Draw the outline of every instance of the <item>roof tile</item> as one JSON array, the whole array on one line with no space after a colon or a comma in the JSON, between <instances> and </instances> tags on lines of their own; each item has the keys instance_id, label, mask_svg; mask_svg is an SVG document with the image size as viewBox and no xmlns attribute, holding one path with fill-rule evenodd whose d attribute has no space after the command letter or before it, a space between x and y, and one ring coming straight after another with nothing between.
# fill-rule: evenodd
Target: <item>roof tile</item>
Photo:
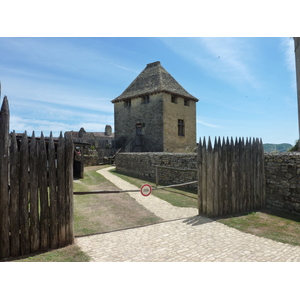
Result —
<instances>
[{"instance_id":1,"label":"roof tile","mask_svg":"<svg viewBox=\"0 0 300 300\"><path fill-rule=\"evenodd\" d=\"M160 92L166 92L178 95L191 100L198 101L198 99L193 96L189 93L168 73L161 65L159 61L153 63L147 64L146 68L142 71L120 96L116 97L112 102L116 102L135 97L138 97L146 94L150 94Z\"/></svg>"}]
</instances>

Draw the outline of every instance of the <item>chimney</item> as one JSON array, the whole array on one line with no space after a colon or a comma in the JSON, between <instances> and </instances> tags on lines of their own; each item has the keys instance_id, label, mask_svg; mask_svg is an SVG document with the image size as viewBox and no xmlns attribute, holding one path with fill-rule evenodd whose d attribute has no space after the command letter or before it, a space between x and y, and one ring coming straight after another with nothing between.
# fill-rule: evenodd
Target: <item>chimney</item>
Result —
<instances>
[{"instance_id":1,"label":"chimney","mask_svg":"<svg viewBox=\"0 0 300 300\"><path fill-rule=\"evenodd\" d=\"M112 134L112 129L110 125L106 125L105 128L105 135L107 136L111 136Z\"/></svg>"}]
</instances>

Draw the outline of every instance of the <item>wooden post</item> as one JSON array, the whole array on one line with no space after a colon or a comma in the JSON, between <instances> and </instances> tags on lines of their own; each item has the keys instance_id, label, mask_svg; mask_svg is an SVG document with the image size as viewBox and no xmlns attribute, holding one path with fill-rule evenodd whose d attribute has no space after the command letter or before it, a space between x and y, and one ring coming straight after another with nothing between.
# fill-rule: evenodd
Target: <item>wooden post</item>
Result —
<instances>
[{"instance_id":1,"label":"wooden post","mask_svg":"<svg viewBox=\"0 0 300 300\"><path fill-rule=\"evenodd\" d=\"M256 200L256 204L255 209L260 209L261 207L261 188L260 190L261 182L261 172L260 165L261 165L259 149L259 140L260 139L256 138L255 143L255 148L254 146L255 152L256 170L256 178L254 182L254 188Z\"/></svg>"},{"instance_id":2,"label":"wooden post","mask_svg":"<svg viewBox=\"0 0 300 300\"><path fill-rule=\"evenodd\" d=\"M252 152L253 158L252 156L253 170L253 174L254 178L253 183L253 209L255 210L260 207L258 205L257 191L258 173L257 174L258 168L258 159L257 154L258 156L256 144L256 139L253 138Z\"/></svg>"},{"instance_id":3,"label":"wooden post","mask_svg":"<svg viewBox=\"0 0 300 300\"><path fill-rule=\"evenodd\" d=\"M19 198L19 155L17 142L15 132L14 130L11 138L10 155L10 197L10 221L11 243L11 256L16 256L20 255L20 249L19 218L20 213Z\"/></svg>"},{"instance_id":4,"label":"wooden post","mask_svg":"<svg viewBox=\"0 0 300 300\"><path fill-rule=\"evenodd\" d=\"M202 211L202 204L203 200L202 189L201 181L202 183L202 142L200 137L198 148L197 151L197 169L198 187L198 214L200 215ZM156 177L157 179L157 174ZM157 171L157 168L156 169Z\"/></svg>"},{"instance_id":5,"label":"wooden post","mask_svg":"<svg viewBox=\"0 0 300 300\"><path fill-rule=\"evenodd\" d=\"M232 138L229 142L229 138L227 138L228 143L227 144L227 167L228 175L227 173L228 179L228 183L227 187L228 191L228 212L227 212L229 215L232 214L232 157L233 145L231 144Z\"/></svg>"},{"instance_id":6,"label":"wooden post","mask_svg":"<svg viewBox=\"0 0 300 300\"><path fill-rule=\"evenodd\" d=\"M66 216L65 214L66 222L66 243L71 245L74 241L74 229L73 220L74 222L73 213L73 159L74 147L72 139L71 134L65 133L65 163L66 161L65 170L66 195L65 197L66 205Z\"/></svg>"},{"instance_id":7,"label":"wooden post","mask_svg":"<svg viewBox=\"0 0 300 300\"><path fill-rule=\"evenodd\" d=\"M202 193L202 209L201 213L205 215L207 214L207 153L205 136L203 140L202 151L202 175L201 173L202 181L201 185Z\"/></svg>"},{"instance_id":8,"label":"wooden post","mask_svg":"<svg viewBox=\"0 0 300 300\"><path fill-rule=\"evenodd\" d=\"M57 159L58 193L58 201L57 205L58 213L58 246L61 247L66 245L65 240L66 242L66 226L65 213L66 209L65 200L65 192L66 186L65 179L66 181L65 174L65 145L64 140L62 136L62 132L61 131L60 136L58 142L57 155Z\"/></svg>"},{"instance_id":9,"label":"wooden post","mask_svg":"<svg viewBox=\"0 0 300 300\"><path fill-rule=\"evenodd\" d=\"M244 188L243 187L244 192L244 196L243 203L242 211L247 211L249 207L250 198L251 190L251 162L250 158L251 148L251 142L247 137L246 139L244 155L242 163L243 168Z\"/></svg>"},{"instance_id":10,"label":"wooden post","mask_svg":"<svg viewBox=\"0 0 300 300\"><path fill-rule=\"evenodd\" d=\"M216 136L215 138L213 152L213 182L214 186L213 193L213 216L218 216L219 214L219 179L218 169L219 161L219 147L218 142Z\"/></svg>"},{"instance_id":11,"label":"wooden post","mask_svg":"<svg viewBox=\"0 0 300 300\"><path fill-rule=\"evenodd\" d=\"M236 139L236 146L235 155L235 168L236 178L235 182L236 198L236 211L239 212L240 212L241 203L243 195L243 191L241 191L240 184L241 173L240 166L240 157L241 153L242 139L240 138L238 139Z\"/></svg>"},{"instance_id":12,"label":"wooden post","mask_svg":"<svg viewBox=\"0 0 300 300\"><path fill-rule=\"evenodd\" d=\"M82 146L80 147L81 153L81 158L80 173L80 178L84 179L82 178L84 178L84 146Z\"/></svg>"},{"instance_id":13,"label":"wooden post","mask_svg":"<svg viewBox=\"0 0 300 300\"><path fill-rule=\"evenodd\" d=\"M214 198L213 200L214 192L214 183L213 178L214 162L211 141L209 136L208 142L207 153L207 215L209 216L213 216L213 206Z\"/></svg>"},{"instance_id":14,"label":"wooden post","mask_svg":"<svg viewBox=\"0 0 300 300\"><path fill-rule=\"evenodd\" d=\"M266 206L266 194L265 190L266 186L265 175L265 169L264 152L262 139L260 139L260 145L259 143L260 148L260 152L261 166L261 190L262 204L262 208L265 208Z\"/></svg>"},{"instance_id":15,"label":"wooden post","mask_svg":"<svg viewBox=\"0 0 300 300\"><path fill-rule=\"evenodd\" d=\"M50 132L50 138L48 148L48 154L49 176L49 186L50 208L50 233L49 231L50 238L49 236L50 242L50 248L54 249L58 247L58 223L57 200L57 189L56 191L57 183L57 179L55 151L55 147L53 139L52 132Z\"/></svg>"},{"instance_id":16,"label":"wooden post","mask_svg":"<svg viewBox=\"0 0 300 300\"><path fill-rule=\"evenodd\" d=\"M9 109L7 97L5 95L2 105L0 115L0 141L1 139L0 148L0 179L1 177L0 186L0 258L9 257L10 253L9 224L9 184L8 171L9 151L8 153L9 145Z\"/></svg>"},{"instance_id":17,"label":"wooden post","mask_svg":"<svg viewBox=\"0 0 300 300\"><path fill-rule=\"evenodd\" d=\"M240 140L238 162L238 180L240 192L239 195L240 198L238 206L239 208L238 212L240 212L244 211L246 199L245 200L246 195L245 188L245 175L246 165L245 161L246 153L246 146L247 140L245 141L243 137Z\"/></svg>"},{"instance_id":18,"label":"wooden post","mask_svg":"<svg viewBox=\"0 0 300 300\"><path fill-rule=\"evenodd\" d=\"M38 251L40 248L40 237L39 216L39 212L38 189L38 150L38 146L35 137L35 133L33 132L30 144L30 244L32 253Z\"/></svg>"},{"instance_id":19,"label":"wooden post","mask_svg":"<svg viewBox=\"0 0 300 300\"><path fill-rule=\"evenodd\" d=\"M221 217L224 213L224 209L225 193L225 187L224 189L225 183L224 174L225 166L224 161L225 163L224 156L224 148L225 146L224 137L222 143L220 137L218 142L220 146L219 149L219 162L218 166L219 182L219 196L218 213Z\"/></svg>"},{"instance_id":20,"label":"wooden post","mask_svg":"<svg viewBox=\"0 0 300 300\"><path fill-rule=\"evenodd\" d=\"M240 212L240 203L242 198L241 191L239 183L239 179L240 175L239 171L240 167L240 152L241 142L241 138L236 138L235 145L235 157L234 155L235 164L234 169L235 167L235 188L236 200L235 198L236 204L236 212Z\"/></svg>"},{"instance_id":21,"label":"wooden post","mask_svg":"<svg viewBox=\"0 0 300 300\"><path fill-rule=\"evenodd\" d=\"M30 248L29 227L29 204L28 200L29 188L28 190L29 175L28 171L29 167L29 156L28 141L27 132L25 131L22 138L20 150L20 222L21 242L20 240L21 246L21 255L25 255L30 253Z\"/></svg>"},{"instance_id":22,"label":"wooden post","mask_svg":"<svg viewBox=\"0 0 300 300\"><path fill-rule=\"evenodd\" d=\"M44 137L43 132L41 134L39 152L39 169L37 170L39 174L39 180L40 202L40 216L41 248L42 251L49 249L49 211L48 200L47 167L47 153L45 141Z\"/></svg>"},{"instance_id":23,"label":"wooden post","mask_svg":"<svg viewBox=\"0 0 300 300\"><path fill-rule=\"evenodd\" d=\"M253 172L254 168L254 158L253 143L253 139L250 138L249 147L248 152L249 150L249 161L250 159L249 166L249 171L248 169L249 175L249 181L250 179L249 186L249 198L248 211L252 211L253 209L253 201L254 197L253 193L254 189L253 188L254 182L256 179L254 176Z\"/></svg>"},{"instance_id":24,"label":"wooden post","mask_svg":"<svg viewBox=\"0 0 300 300\"><path fill-rule=\"evenodd\" d=\"M231 204L231 213L234 214L237 212L236 207L236 201L237 197L236 192L237 192L236 187L236 181L237 173L236 175L237 167L236 158L237 146L232 137L231 140L231 162L232 166L231 171L231 187L232 189L230 202Z\"/></svg>"},{"instance_id":25,"label":"wooden post","mask_svg":"<svg viewBox=\"0 0 300 300\"><path fill-rule=\"evenodd\" d=\"M229 145L228 138L225 142L225 138L223 138L222 145L222 151L223 169L222 167L223 174L222 172L223 180L223 215L227 215L229 210L228 207L229 203L228 196L228 164L227 153Z\"/></svg>"}]
</instances>

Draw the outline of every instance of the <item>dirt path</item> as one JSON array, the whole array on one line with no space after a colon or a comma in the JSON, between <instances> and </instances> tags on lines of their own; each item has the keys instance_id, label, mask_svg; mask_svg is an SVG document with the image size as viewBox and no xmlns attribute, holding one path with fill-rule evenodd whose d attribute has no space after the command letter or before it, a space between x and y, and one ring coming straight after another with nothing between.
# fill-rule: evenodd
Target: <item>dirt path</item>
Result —
<instances>
[{"instance_id":1,"label":"dirt path","mask_svg":"<svg viewBox=\"0 0 300 300\"><path fill-rule=\"evenodd\" d=\"M107 232L120 229L129 228L156 223L162 220L137 202L126 193L117 193L115 194L96 194L80 196L78 195L74 195L74 217L75 223L74 228L75 232L75 236ZM74 191L113 190L119 190L116 186L107 180L101 175L96 172L100 167L98 166L94 167L85 167L85 178L81 180L74 180Z\"/></svg>"}]
</instances>

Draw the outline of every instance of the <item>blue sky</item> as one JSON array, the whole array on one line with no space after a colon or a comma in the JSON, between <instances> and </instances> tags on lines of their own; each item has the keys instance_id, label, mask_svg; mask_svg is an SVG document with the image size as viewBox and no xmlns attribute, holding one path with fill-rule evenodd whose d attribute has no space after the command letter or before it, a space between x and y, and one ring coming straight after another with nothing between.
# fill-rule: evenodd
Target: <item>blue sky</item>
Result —
<instances>
[{"instance_id":1,"label":"blue sky","mask_svg":"<svg viewBox=\"0 0 300 300\"><path fill-rule=\"evenodd\" d=\"M2 88L1 101L5 94L9 100L11 115L10 129L20 133L26 130L30 135L33 129L38 136L42 130L47 137L51 130L56 137L61 132L71 130L78 131L82 126L88 131L104 131L105 124L114 125L113 106L111 100L120 95L148 64L155 61L160 61L163 67L190 93L199 99L197 106L197 142L200 137L209 136L257 137L262 138L264 143L294 143L298 136L298 121L295 64L293 38L261 37L212 38L188 37L100 37L68 38L0 37L0 79Z\"/></svg>"}]
</instances>

